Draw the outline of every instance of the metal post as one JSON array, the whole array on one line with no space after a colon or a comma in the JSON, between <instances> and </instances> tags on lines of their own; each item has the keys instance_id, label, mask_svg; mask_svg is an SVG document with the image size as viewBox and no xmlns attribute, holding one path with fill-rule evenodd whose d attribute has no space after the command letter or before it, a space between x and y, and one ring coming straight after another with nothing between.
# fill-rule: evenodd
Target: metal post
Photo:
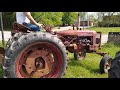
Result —
<instances>
[{"instance_id":1,"label":"metal post","mask_svg":"<svg viewBox=\"0 0 120 90\"><path fill-rule=\"evenodd\" d=\"M73 31L75 26L73 23L72 27L73 25Z\"/></svg>"},{"instance_id":2,"label":"metal post","mask_svg":"<svg viewBox=\"0 0 120 90\"><path fill-rule=\"evenodd\" d=\"M80 26L80 13L78 11L78 23L77 30L79 30Z\"/></svg>"},{"instance_id":3,"label":"metal post","mask_svg":"<svg viewBox=\"0 0 120 90\"><path fill-rule=\"evenodd\" d=\"M83 31L84 29L84 23L85 25L84 21L85 21L83 16Z\"/></svg>"},{"instance_id":4,"label":"metal post","mask_svg":"<svg viewBox=\"0 0 120 90\"><path fill-rule=\"evenodd\" d=\"M89 17L87 14L88 23L87 28L89 28L89 20L90 22Z\"/></svg>"},{"instance_id":5,"label":"metal post","mask_svg":"<svg viewBox=\"0 0 120 90\"><path fill-rule=\"evenodd\" d=\"M1 25L1 30L2 38L2 42L3 48L5 45L4 38L3 27L3 23L2 16L2 12L0 12Z\"/></svg>"}]
</instances>

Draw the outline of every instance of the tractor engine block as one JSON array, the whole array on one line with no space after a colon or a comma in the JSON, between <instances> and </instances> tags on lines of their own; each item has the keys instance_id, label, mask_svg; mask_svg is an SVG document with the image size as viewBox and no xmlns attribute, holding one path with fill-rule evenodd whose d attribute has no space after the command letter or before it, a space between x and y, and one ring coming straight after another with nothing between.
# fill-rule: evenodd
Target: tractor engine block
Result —
<instances>
[{"instance_id":1,"label":"tractor engine block","mask_svg":"<svg viewBox=\"0 0 120 90\"><path fill-rule=\"evenodd\" d=\"M77 50L78 51L85 49L88 49L89 45L92 45L93 41L92 37L85 37L71 36L63 36L59 37L62 41L66 47L68 51L72 53Z\"/></svg>"},{"instance_id":2,"label":"tractor engine block","mask_svg":"<svg viewBox=\"0 0 120 90\"><path fill-rule=\"evenodd\" d=\"M82 44L91 45L92 43L92 37L78 37L78 41L79 39L78 43Z\"/></svg>"}]
</instances>

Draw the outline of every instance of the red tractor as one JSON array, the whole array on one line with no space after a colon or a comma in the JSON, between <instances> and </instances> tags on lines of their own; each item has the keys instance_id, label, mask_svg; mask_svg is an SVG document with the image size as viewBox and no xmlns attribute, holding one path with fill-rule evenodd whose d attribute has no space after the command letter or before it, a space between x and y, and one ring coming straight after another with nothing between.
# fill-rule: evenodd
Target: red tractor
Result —
<instances>
[{"instance_id":1,"label":"red tractor","mask_svg":"<svg viewBox=\"0 0 120 90\"><path fill-rule=\"evenodd\" d=\"M74 53L74 57L76 60L80 60L85 59L86 55L86 53L95 53L100 55L103 56L103 57L100 63L100 72L102 73L107 72L110 67L110 62L112 59L111 57L106 54L108 53L101 52L97 52L98 49L101 49L101 33L99 32L94 31L90 30L65 30L56 32L52 31L50 27L44 26L44 30L45 28L46 32L34 32L29 28L23 25L16 23L14 23L12 32L11 33L11 37L7 42L5 49L1 48L0 47L1 58L3 58L2 63L3 77L6 78L59 78L64 76L67 66L68 57L67 56L67 51Z\"/></svg>"},{"instance_id":2,"label":"red tractor","mask_svg":"<svg viewBox=\"0 0 120 90\"><path fill-rule=\"evenodd\" d=\"M76 60L80 60L85 59L86 55L86 53L95 53L100 55L103 56L103 57L100 63L100 72L102 73L107 72L110 67L110 62L112 58L105 53L103 52L97 52L97 50L101 49L101 33L99 32L94 31L90 30L66 30L55 32L57 31L52 31L51 27L47 26L44 25L43 28L47 31L45 32L34 32L29 28L21 24L15 23L14 22L13 29L11 32L11 37L7 42L5 49L1 47L0 50L0 59L2 60L2 64L3 76L5 78L57 78L64 77L62 76L66 74L65 73L67 66L68 58L67 51L74 53L74 57ZM0 30L2 30L3 42L4 44L4 36L3 29ZM1 27L2 29L2 24Z\"/></svg>"}]
</instances>

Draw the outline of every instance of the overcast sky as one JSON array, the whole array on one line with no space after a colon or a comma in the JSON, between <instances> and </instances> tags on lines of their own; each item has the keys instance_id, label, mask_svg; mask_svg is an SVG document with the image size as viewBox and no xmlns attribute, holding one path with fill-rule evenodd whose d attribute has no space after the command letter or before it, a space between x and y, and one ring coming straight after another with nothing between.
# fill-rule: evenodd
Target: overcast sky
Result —
<instances>
[{"instance_id":1,"label":"overcast sky","mask_svg":"<svg viewBox=\"0 0 120 90\"><path fill-rule=\"evenodd\" d=\"M94 12L87 12L90 14L96 13Z\"/></svg>"}]
</instances>

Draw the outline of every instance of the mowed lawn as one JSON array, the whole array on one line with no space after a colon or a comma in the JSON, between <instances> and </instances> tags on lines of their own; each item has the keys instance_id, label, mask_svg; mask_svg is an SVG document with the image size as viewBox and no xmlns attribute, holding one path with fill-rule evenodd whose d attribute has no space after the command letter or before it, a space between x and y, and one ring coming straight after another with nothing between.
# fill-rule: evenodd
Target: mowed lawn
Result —
<instances>
[{"instance_id":1,"label":"mowed lawn","mask_svg":"<svg viewBox=\"0 0 120 90\"><path fill-rule=\"evenodd\" d=\"M107 34L109 32L120 32L120 27L93 27L88 29L93 30L94 30L98 32L102 32L103 34Z\"/></svg>"}]
</instances>

